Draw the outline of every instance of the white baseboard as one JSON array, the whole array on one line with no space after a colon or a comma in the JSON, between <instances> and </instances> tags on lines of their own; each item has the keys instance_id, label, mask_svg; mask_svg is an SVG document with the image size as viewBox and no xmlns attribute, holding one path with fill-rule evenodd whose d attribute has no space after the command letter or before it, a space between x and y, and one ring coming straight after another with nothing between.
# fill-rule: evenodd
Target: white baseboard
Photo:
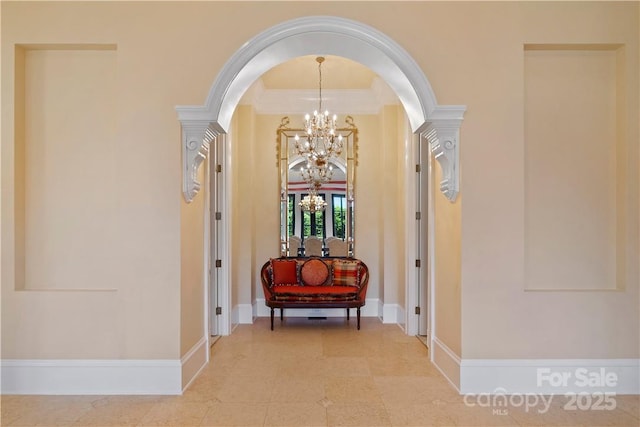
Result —
<instances>
[{"instance_id":1,"label":"white baseboard","mask_svg":"<svg viewBox=\"0 0 640 427\"><path fill-rule=\"evenodd\" d=\"M205 336L203 336L181 359L181 371L182 381L181 379L182 390L186 389L202 370L206 365L208 361L208 351L207 340Z\"/></svg>"},{"instance_id":2,"label":"white baseboard","mask_svg":"<svg viewBox=\"0 0 640 427\"><path fill-rule=\"evenodd\" d=\"M382 304L382 319L383 323L388 324L404 324L405 315L404 314L404 308L397 304Z\"/></svg>"},{"instance_id":3,"label":"white baseboard","mask_svg":"<svg viewBox=\"0 0 640 427\"><path fill-rule=\"evenodd\" d=\"M380 313L378 308L378 304L379 298L367 298L365 301L365 305L361 309L361 317L379 317ZM355 315L355 309L351 309L352 315Z\"/></svg>"},{"instance_id":4,"label":"white baseboard","mask_svg":"<svg viewBox=\"0 0 640 427\"><path fill-rule=\"evenodd\" d=\"M253 324L253 304L238 304L233 308L232 317L232 322L235 324Z\"/></svg>"},{"instance_id":5,"label":"white baseboard","mask_svg":"<svg viewBox=\"0 0 640 427\"><path fill-rule=\"evenodd\" d=\"M462 359L460 367L460 389L462 393L499 393L504 394L525 393L548 394L609 392L619 394L640 394L640 359Z\"/></svg>"},{"instance_id":6,"label":"white baseboard","mask_svg":"<svg viewBox=\"0 0 640 427\"><path fill-rule=\"evenodd\" d=\"M284 316L287 317L345 317L345 309L336 308L338 309L285 309ZM366 299L366 303L361 309L361 317L379 317L378 306L378 299ZM270 308L266 306L264 298L256 299L256 317L270 317ZM356 313L356 309L350 309L350 315L355 317Z\"/></svg>"},{"instance_id":7,"label":"white baseboard","mask_svg":"<svg viewBox=\"0 0 640 427\"><path fill-rule=\"evenodd\" d=\"M180 395L182 390L181 377L181 360L174 360L44 360L1 360L1 394L81 395L129 395L142 394L165 395Z\"/></svg>"},{"instance_id":8,"label":"white baseboard","mask_svg":"<svg viewBox=\"0 0 640 427\"><path fill-rule=\"evenodd\" d=\"M406 312L404 308L399 305L398 304L397 315L397 322L396 322L402 330L406 332Z\"/></svg>"},{"instance_id":9,"label":"white baseboard","mask_svg":"<svg viewBox=\"0 0 640 427\"><path fill-rule=\"evenodd\" d=\"M434 335L432 342L432 361L437 368L449 382L453 385L456 390L460 391L460 369L461 361L460 357L445 344L436 337Z\"/></svg>"},{"instance_id":10,"label":"white baseboard","mask_svg":"<svg viewBox=\"0 0 640 427\"><path fill-rule=\"evenodd\" d=\"M462 359L445 344L434 336L432 348L432 362L461 394L540 394L591 393L640 394L640 359Z\"/></svg>"}]
</instances>

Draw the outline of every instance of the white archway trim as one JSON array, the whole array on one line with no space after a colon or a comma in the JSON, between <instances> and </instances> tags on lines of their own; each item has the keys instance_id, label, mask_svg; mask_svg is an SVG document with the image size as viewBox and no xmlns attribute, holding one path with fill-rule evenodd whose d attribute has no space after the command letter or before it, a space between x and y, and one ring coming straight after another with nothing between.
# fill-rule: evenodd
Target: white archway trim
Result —
<instances>
[{"instance_id":1,"label":"white archway trim","mask_svg":"<svg viewBox=\"0 0 640 427\"><path fill-rule=\"evenodd\" d=\"M432 116L440 122L450 119L456 121L466 109L462 106L446 107L438 105L430 84L419 66L407 52L393 40L376 29L356 21L330 16L316 16L294 19L275 26L259 34L241 47L225 65L211 87L204 106L176 106L179 119L184 129L194 127L201 129L205 122L212 133L225 132L229 128L233 113L245 92L260 76L273 67L296 57L314 54L335 55L345 57L365 65L379 75L394 91L402 103L414 132L424 132L431 123ZM190 133L183 131L183 151L185 164L183 171L185 201L190 202L198 191L197 170L207 152L206 141L198 142L185 135ZM458 155L446 157L447 161L440 164L448 168L442 175L448 177L448 198L453 201L457 193ZM446 140L453 144L457 153L458 138Z\"/></svg>"}]
</instances>

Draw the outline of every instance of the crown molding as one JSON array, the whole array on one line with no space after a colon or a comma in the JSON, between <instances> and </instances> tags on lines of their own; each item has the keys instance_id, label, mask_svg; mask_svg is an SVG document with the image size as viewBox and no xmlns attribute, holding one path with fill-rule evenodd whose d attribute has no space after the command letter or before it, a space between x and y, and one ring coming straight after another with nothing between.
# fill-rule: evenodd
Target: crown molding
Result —
<instances>
[{"instance_id":1,"label":"crown molding","mask_svg":"<svg viewBox=\"0 0 640 427\"><path fill-rule=\"evenodd\" d=\"M318 101L318 89L266 89L260 79L244 94L239 105L252 105L257 114L298 114L303 115L317 109ZM401 105L395 94L381 79L375 78L369 89L323 89L323 104L332 114L378 114L384 105Z\"/></svg>"}]
</instances>

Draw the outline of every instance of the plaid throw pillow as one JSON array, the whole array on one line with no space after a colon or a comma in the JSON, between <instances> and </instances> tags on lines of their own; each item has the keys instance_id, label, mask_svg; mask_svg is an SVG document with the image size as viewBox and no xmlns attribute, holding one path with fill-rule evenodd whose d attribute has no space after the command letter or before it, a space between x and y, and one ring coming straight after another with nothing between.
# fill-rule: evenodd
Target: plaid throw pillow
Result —
<instances>
[{"instance_id":1,"label":"plaid throw pillow","mask_svg":"<svg viewBox=\"0 0 640 427\"><path fill-rule=\"evenodd\" d=\"M333 285L340 286L359 286L359 263L356 261L336 259L333 262Z\"/></svg>"}]
</instances>

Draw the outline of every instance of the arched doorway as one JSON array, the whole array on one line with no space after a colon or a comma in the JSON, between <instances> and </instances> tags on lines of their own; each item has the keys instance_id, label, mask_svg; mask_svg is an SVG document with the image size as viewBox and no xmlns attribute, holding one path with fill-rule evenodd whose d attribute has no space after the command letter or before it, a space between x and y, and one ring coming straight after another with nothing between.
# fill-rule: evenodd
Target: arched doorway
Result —
<instances>
[{"instance_id":1,"label":"arched doorway","mask_svg":"<svg viewBox=\"0 0 640 427\"><path fill-rule=\"evenodd\" d=\"M244 93L255 80L272 67L299 56L318 54L341 56L363 64L381 77L397 95L404 108L413 132L430 145L431 151L442 167L441 191L451 200L455 200L458 190L458 155L459 129L466 106L439 106L430 85L421 69L402 47L383 33L359 22L338 17L316 16L291 20L270 28L243 45L227 62L212 85L204 106L178 106L177 111L182 127L183 191L186 201L190 202L199 190L198 169L209 153L210 144L226 133L229 128L234 111ZM407 225L407 272L408 284L415 280L415 261L419 245L414 242L419 229L413 221ZM220 305L226 308L219 330L222 335L230 333L230 294L228 273L223 272L221 280ZM412 311L407 309L406 327L408 334L417 334L418 325ZM417 296L407 291L406 308L417 306ZM223 255L229 251L228 239L222 238L219 249ZM413 200L413 209L420 202ZM223 186L218 186L218 191L225 191Z\"/></svg>"}]
</instances>

